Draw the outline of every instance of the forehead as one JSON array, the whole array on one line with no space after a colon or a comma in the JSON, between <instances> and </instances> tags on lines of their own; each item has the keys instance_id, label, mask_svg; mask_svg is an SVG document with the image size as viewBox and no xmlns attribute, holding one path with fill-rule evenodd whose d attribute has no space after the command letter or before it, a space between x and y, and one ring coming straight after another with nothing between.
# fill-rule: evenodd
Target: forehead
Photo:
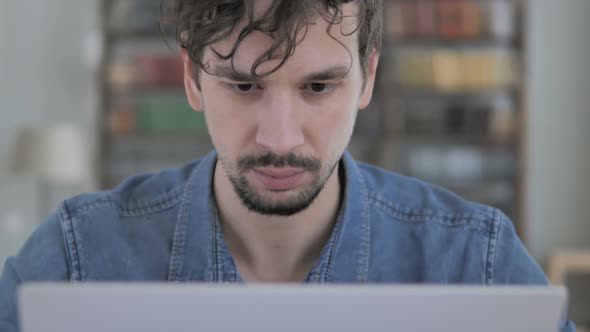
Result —
<instances>
[{"instance_id":1,"label":"forehead","mask_svg":"<svg viewBox=\"0 0 590 332\"><path fill-rule=\"evenodd\" d=\"M353 4L342 5L342 19L337 19L337 23L331 24L327 20L332 18L331 13L317 13L309 18L307 26L300 31L296 38L298 42L293 53L279 70L292 70L304 74L308 71L335 65L350 66L352 61L358 58L358 29L357 6ZM260 32L254 31L240 41L233 57L234 66L237 71L249 73L253 65L262 55L268 51L273 44L273 37ZM246 22L243 22L230 36L208 47L204 54L205 62L209 65L210 72L214 73L216 66L227 65L230 60L223 60L214 55L212 49L223 55L229 54L234 47ZM284 56L285 48L283 44L272 55L272 60L266 61L258 67L256 73L261 74L267 73L279 65ZM261 15L265 10L264 4L270 2L266 0L261 2L256 0L255 15Z\"/></svg>"}]
</instances>

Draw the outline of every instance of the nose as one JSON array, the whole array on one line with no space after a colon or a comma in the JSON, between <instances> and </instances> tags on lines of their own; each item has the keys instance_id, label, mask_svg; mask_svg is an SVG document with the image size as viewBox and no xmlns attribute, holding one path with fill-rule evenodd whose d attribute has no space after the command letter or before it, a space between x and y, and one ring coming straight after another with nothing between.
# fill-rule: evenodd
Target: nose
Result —
<instances>
[{"instance_id":1,"label":"nose","mask_svg":"<svg viewBox=\"0 0 590 332\"><path fill-rule=\"evenodd\" d=\"M257 144L279 155L287 153L304 144L304 137L300 118L299 120L296 104L296 97L287 92L280 92L272 96L268 96L267 102L263 104L262 108L258 114L258 125L256 137Z\"/></svg>"}]
</instances>

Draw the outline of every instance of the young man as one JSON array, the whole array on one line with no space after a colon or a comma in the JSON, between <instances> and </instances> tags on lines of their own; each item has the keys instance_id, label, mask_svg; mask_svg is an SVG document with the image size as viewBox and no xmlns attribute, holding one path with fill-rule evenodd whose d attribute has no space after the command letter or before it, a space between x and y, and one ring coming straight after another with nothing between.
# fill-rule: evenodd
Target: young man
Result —
<instances>
[{"instance_id":1,"label":"young man","mask_svg":"<svg viewBox=\"0 0 590 332\"><path fill-rule=\"evenodd\" d=\"M366 108L371 98L379 56L382 22L382 0L250 0L178 0L175 5L175 19L185 67L185 86L190 105L198 112L204 112L215 151L183 168L130 178L112 191L82 195L66 201L29 239L18 255L7 260L0 284L0 330L16 331L15 289L26 281L54 280L91 281L99 280L138 281L151 280L225 282L401 283L547 284L546 278L518 238L510 221L496 209L468 202L444 190L364 164L356 163L346 151L358 111ZM564 322L563 331L573 330L572 325Z\"/></svg>"}]
</instances>

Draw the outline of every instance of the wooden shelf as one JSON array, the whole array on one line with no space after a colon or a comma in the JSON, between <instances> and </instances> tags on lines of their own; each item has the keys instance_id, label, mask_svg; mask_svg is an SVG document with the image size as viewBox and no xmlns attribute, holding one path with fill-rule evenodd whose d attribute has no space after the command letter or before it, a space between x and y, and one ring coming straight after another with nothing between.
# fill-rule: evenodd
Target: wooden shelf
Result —
<instances>
[{"instance_id":1,"label":"wooden shelf","mask_svg":"<svg viewBox=\"0 0 590 332\"><path fill-rule=\"evenodd\" d=\"M156 38L163 39L161 38L171 39L175 39L175 31L159 31L157 25L153 25L155 27L136 30L110 29L106 31L107 38L112 39L120 39L124 40L135 39L149 39Z\"/></svg>"},{"instance_id":2,"label":"wooden shelf","mask_svg":"<svg viewBox=\"0 0 590 332\"><path fill-rule=\"evenodd\" d=\"M185 90L184 86L147 86L143 87L138 85L131 85L127 86L123 85L111 85L108 87L108 91L112 96L114 100L121 98L140 98L152 96L166 96L173 97L186 98Z\"/></svg>"},{"instance_id":3,"label":"wooden shelf","mask_svg":"<svg viewBox=\"0 0 590 332\"><path fill-rule=\"evenodd\" d=\"M455 91L449 91L426 88L413 88L398 85L392 88L393 93L392 97L403 99L443 99L448 100L452 99L471 100L489 100L504 95L508 95L512 96L518 93L517 85L508 87L501 87L486 89L459 90Z\"/></svg>"},{"instance_id":4,"label":"wooden shelf","mask_svg":"<svg viewBox=\"0 0 590 332\"><path fill-rule=\"evenodd\" d=\"M484 36L476 38L464 39L440 39L432 37L424 38L419 37L405 38L386 36L384 40L386 47L404 48L405 47L446 48L477 48L484 47L505 48L510 49L517 48L521 45L519 39L515 37L511 38L504 38L489 36Z\"/></svg>"},{"instance_id":5,"label":"wooden shelf","mask_svg":"<svg viewBox=\"0 0 590 332\"><path fill-rule=\"evenodd\" d=\"M172 133L166 134L119 134L110 136L110 140L112 144L145 144L152 145L155 143L167 144L174 143L184 144L199 143L210 143L210 139L208 135L198 134L184 134Z\"/></svg>"},{"instance_id":6,"label":"wooden shelf","mask_svg":"<svg viewBox=\"0 0 590 332\"><path fill-rule=\"evenodd\" d=\"M430 134L420 135L416 134L412 135L385 136L384 140L400 145L424 145L441 146L464 145L477 146L482 148L491 147L491 148L500 147L516 148L516 137L503 138L477 135L434 135Z\"/></svg>"}]
</instances>

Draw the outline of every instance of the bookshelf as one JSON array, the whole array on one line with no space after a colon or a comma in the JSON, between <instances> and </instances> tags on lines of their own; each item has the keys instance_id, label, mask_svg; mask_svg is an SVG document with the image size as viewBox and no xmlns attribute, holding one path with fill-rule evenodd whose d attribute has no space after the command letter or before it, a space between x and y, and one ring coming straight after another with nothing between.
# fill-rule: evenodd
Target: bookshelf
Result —
<instances>
[{"instance_id":1,"label":"bookshelf","mask_svg":"<svg viewBox=\"0 0 590 332\"><path fill-rule=\"evenodd\" d=\"M382 78L377 95L380 100L384 126L378 163L382 166L444 186L469 199L497 207L511 217L520 235L524 230L524 176L523 172L526 152L525 135L526 113L525 106L526 88L524 26L526 2L517 0L385 0L385 30L381 69Z\"/></svg>"},{"instance_id":2,"label":"bookshelf","mask_svg":"<svg viewBox=\"0 0 590 332\"><path fill-rule=\"evenodd\" d=\"M518 231L523 232L523 169L526 146L524 141L526 80L524 60L523 21L526 7L524 1L514 0L385 0L384 44L373 101L367 110L360 113L349 149L357 159L444 186L470 199L500 208L514 220ZM102 0L103 31L105 42L101 79L102 83L100 173L101 188L111 188L129 175L180 165L209 151L212 147L202 115L192 111L187 103L182 82L182 67L173 30L158 31L160 0Z\"/></svg>"},{"instance_id":3,"label":"bookshelf","mask_svg":"<svg viewBox=\"0 0 590 332\"><path fill-rule=\"evenodd\" d=\"M164 168L178 166L206 153L212 149L203 115L192 110L187 103L183 83L183 68L173 30L164 26L161 32L159 26L160 0L103 0L101 4L104 41L104 50L101 76L102 90L99 181L102 188L111 188L129 176L138 173L159 171Z\"/></svg>"}]
</instances>

